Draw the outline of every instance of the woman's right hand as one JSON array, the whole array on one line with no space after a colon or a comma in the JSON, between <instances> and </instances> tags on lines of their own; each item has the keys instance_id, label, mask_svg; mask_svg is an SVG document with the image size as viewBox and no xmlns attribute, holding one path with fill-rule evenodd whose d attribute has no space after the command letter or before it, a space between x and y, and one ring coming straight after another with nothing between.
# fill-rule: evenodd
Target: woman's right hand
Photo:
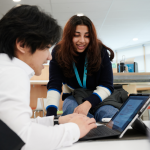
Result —
<instances>
[{"instance_id":1,"label":"woman's right hand","mask_svg":"<svg viewBox=\"0 0 150 150\"><path fill-rule=\"evenodd\" d=\"M88 101L86 101L84 102L78 106L74 109L74 113L82 114L87 116L87 115L89 111L92 106L90 102Z\"/></svg>"}]
</instances>

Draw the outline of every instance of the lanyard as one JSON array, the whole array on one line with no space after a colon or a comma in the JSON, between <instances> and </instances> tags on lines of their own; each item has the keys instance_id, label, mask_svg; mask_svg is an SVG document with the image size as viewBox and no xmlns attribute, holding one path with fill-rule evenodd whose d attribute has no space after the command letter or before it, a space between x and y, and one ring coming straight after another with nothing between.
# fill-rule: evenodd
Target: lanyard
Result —
<instances>
[{"instance_id":1,"label":"lanyard","mask_svg":"<svg viewBox=\"0 0 150 150\"><path fill-rule=\"evenodd\" d=\"M87 73L86 65L87 63L87 55L85 58L84 70L83 77L83 86L80 79L79 74L74 62L73 61L73 66L76 77L77 80L80 86L86 89L86 85Z\"/></svg>"}]
</instances>

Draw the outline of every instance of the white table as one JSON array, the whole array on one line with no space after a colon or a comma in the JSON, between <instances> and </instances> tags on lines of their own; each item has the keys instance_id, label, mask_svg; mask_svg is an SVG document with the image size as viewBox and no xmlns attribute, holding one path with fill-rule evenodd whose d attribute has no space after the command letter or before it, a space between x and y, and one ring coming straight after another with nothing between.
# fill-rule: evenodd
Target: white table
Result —
<instances>
[{"instance_id":1,"label":"white table","mask_svg":"<svg viewBox=\"0 0 150 150\"><path fill-rule=\"evenodd\" d=\"M61 150L150 150L150 143L149 139L142 139L134 140L136 139L128 140L124 139L118 140L120 139L112 139L114 140L107 139L109 140L105 139L106 140L102 139L104 140L88 141L84 141L78 142L73 145L70 147L61 148ZM144 121L144 122L146 125L150 125L150 122L148 121Z\"/></svg>"},{"instance_id":2,"label":"white table","mask_svg":"<svg viewBox=\"0 0 150 150\"><path fill-rule=\"evenodd\" d=\"M150 150L150 144L148 140L147 139L141 140L128 140L122 141L124 140L118 141L116 138L116 141L100 141L102 140L97 141L93 141L79 142L74 144L73 146L69 147L62 148L61 150Z\"/></svg>"}]
</instances>

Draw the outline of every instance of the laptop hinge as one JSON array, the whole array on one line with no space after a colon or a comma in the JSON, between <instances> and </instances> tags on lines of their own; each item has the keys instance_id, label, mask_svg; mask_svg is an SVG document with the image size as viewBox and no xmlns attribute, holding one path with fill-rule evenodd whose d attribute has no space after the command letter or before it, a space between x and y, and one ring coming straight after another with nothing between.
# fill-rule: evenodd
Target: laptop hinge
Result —
<instances>
[{"instance_id":1,"label":"laptop hinge","mask_svg":"<svg viewBox=\"0 0 150 150\"><path fill-rule=\"evenodd\" d=\"M138 130L138 132L139 132L145 135L149 135L147 134L150 133L150 129L146 126L140 118L137 118L131 126L133 129Z\"/></svg>"}]
</instances>

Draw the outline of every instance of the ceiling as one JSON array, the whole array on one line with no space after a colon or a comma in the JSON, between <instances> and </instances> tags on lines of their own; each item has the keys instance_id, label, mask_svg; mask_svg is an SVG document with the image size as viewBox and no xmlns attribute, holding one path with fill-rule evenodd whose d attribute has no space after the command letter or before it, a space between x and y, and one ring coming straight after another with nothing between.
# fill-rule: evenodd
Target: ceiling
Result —
<instances>
[{"instance_id":1,"label":"ceiling","mask_svg":"<svg viewBox=\"0 0 150 150\"><path fill-rule=\"evenodd\" d=\"M37 5L47 12L52 13L53 17L57 19L60 25L63 27L70 17L78 13L82 13L89 17L93 22L96 27L98 36L102 41L106 45L114 50L122 49L122 48L133 45L142 44L140 45L150 42L150 0L21 0L21 2L16 3L11 0L0 0L0 19L9 9L18 4L24 4ZM132 38L138 38L138 41L133 41Z\"/></svg>"}]
</instances>

